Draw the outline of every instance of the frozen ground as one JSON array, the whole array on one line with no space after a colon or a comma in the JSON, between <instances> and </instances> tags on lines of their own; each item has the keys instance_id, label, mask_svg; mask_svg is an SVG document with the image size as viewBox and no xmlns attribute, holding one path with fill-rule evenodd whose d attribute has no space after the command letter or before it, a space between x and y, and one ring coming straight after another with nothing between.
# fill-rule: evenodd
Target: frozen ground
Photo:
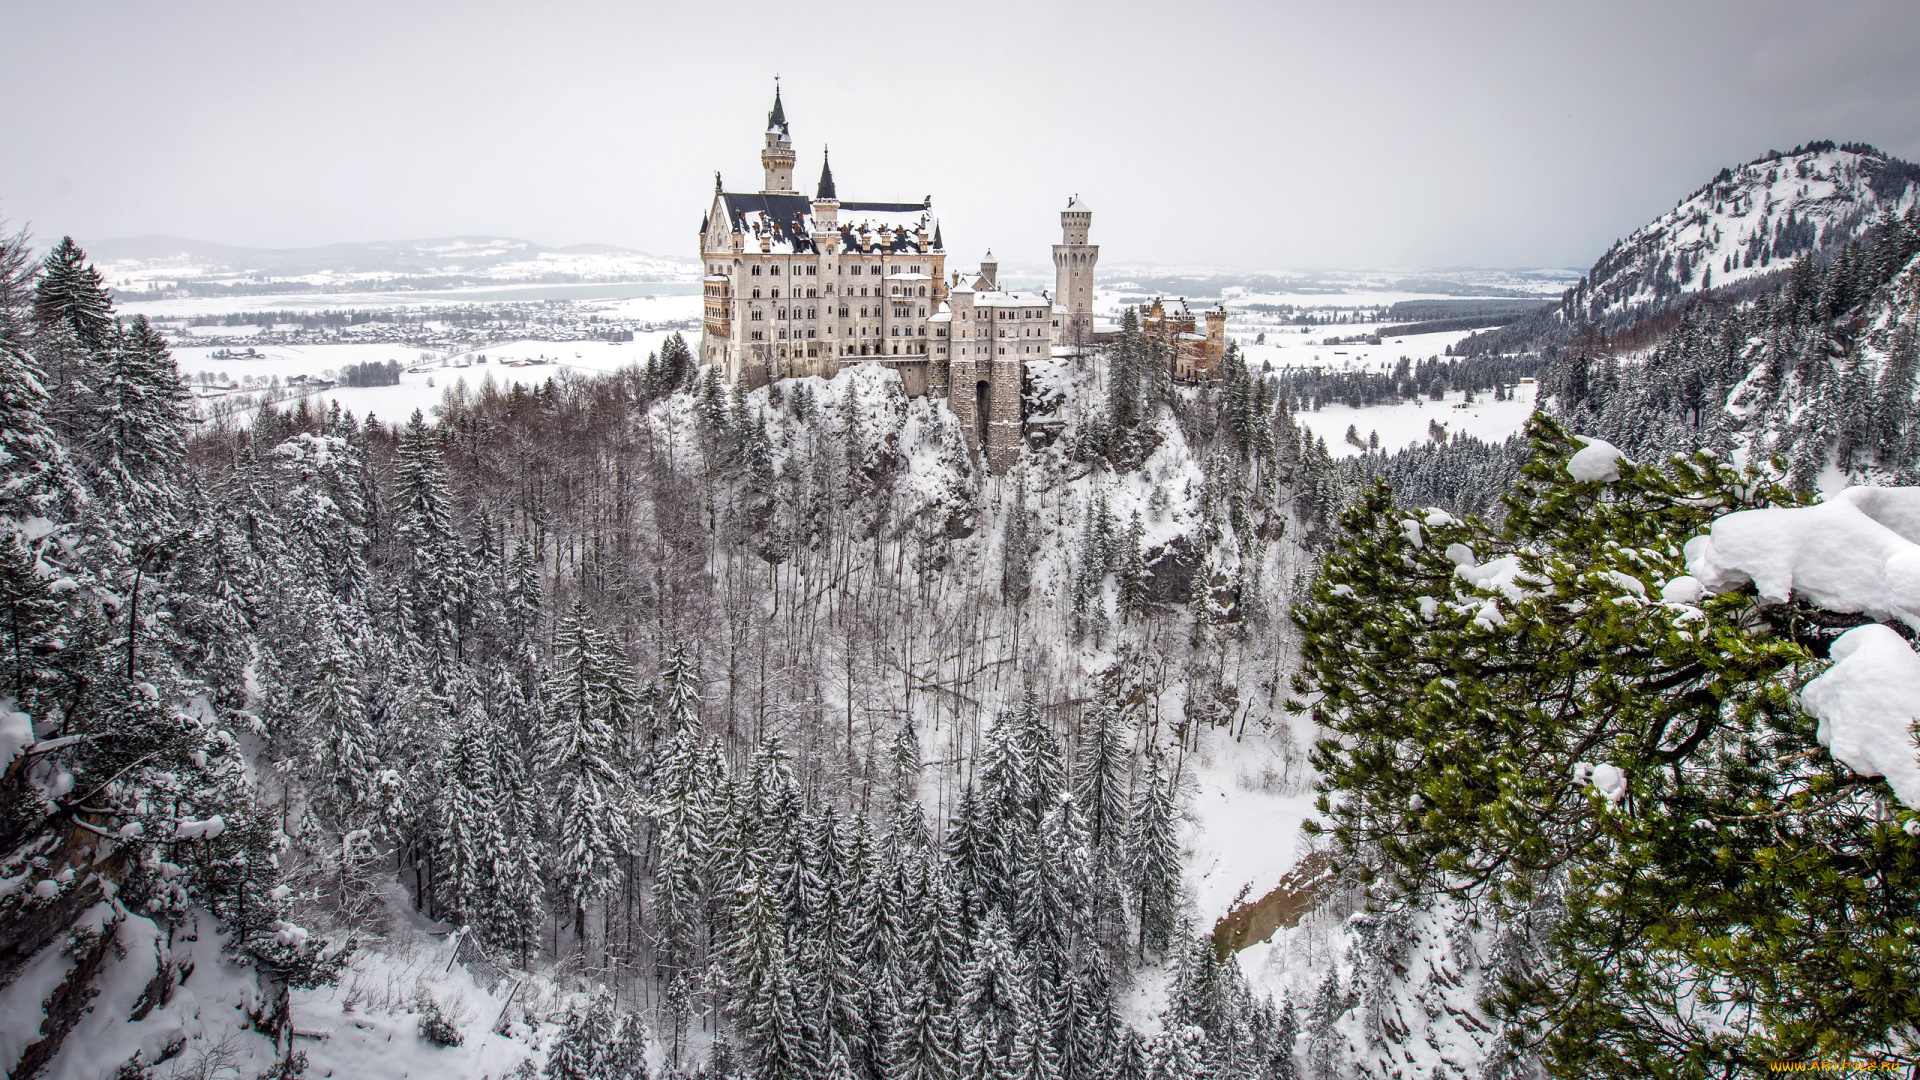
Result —
<instances>
[{"instance_id":1,"label":"frozen ground","mask_svg":"<svg viewBox=\"0 0 1920 1080\"><path fill-rule=\"evenodd\" d=\"M1227 333L1239 343L1252 369L1269 362L1275 369L1317 367L1333 370L1390 370L1400 357L1419 360L1445 355L1447 348L1464 339L1471 331L1463 331L1384 338L1380 344L1323 344L1328 338L1368 336L1378 329L1378 324L1351 324L1275 329L1237 321L1230 312ZM1259 333L1265 333L1265 344L1254 343Z\"/></svg>"},{"instance_id":2,"label":"frozen ground","mask_svg":"<svg viewBox=\"0 0 1920 1080\"><path fill-rule=\"evenodd\" d=\"M1393 405L1356 408L1335 404L1324 405L1320 410L1296 413L1295 420L1325 439L1330 453L1337 458L1354 456L1364 452L1344 439L1349 425L1356 428L1362 441L1377 431L1381 448L1389 452L1429 439L1429 423L1439 421L1450 436L1462 432L1484 441L1499 442L1522 431L1534 410L1536 384L1519 384L1512 400L1495 402L1487 393L1478 394L1473 404L1463 407L1463 394L1451 394L1441 402L1422 399Z\"/></svg>"},{"instance_id":3,"label":"frozen ground","mask_svg":"<svg viewBox=\"0 0 1920 1080\"><path fill-rule=\"evenodd\" d=\"M217 347L175 348L176 364L201 396L200 407L209 414L230 407L244 424L256 407L247 394L276 379L284 389L293 376L321 377L343 365L394 360L411 369L401 372L399 385L376 387L336 387L303 395L296 391L278 403L289 409L299 395L322 407L334 400L363 419L370 411L389 424L403 421L416 409L429 411L463 380L469 390L476 390L488 379L501 388L516 384L534 388L569 371L585 376L610 373L628 364L644 364L649 354L657 351L672 331L637 333L633 342L568 341L558 342L527 340L498 343L455 352L435 352L401 345L368 343L308 346L255 346L259 358L214 357ZM200 386L200 372L237 383L253 380L256 384L226 394ZM519 367L505 362L545 359L547 363Z\"/></svg>"}]
</instances>

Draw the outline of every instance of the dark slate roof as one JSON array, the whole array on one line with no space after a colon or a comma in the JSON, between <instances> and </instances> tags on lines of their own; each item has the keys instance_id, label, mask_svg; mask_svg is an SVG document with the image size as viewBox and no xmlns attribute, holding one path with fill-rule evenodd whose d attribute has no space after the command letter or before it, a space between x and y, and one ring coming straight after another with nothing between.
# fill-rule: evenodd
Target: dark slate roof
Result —
<instances>
[{"instance_id":1,"label":"dark slate roof","mask_svg":"<svg viewBox=\"0 0 1920 1080\"><path fill-rule=\"evenodd\" d=\"M838 199L827 154L823 150L823 168L818 187L816 198L822 200Z\"/></svg>"},{"instance_id":2,"label":"dark slate roof","mask_svg":"<svg viewBox=\"0 0 1920 1080\"><path fill-rule=\"evenodd\" d=\"M773 230L773 243L779 249L797 253L812 252L812 201L799 193L721 193L729 230L751 234L755 222ZM916 228L928 213L923 203L846 202L840 204L842 250L861 251L859 224L884 227L868 231L876 251L907 253L917 251ZM878 220L862 220L861 214L886 215ZM905 226L905 233L896 230Z\"/></svg>"},{"instance_id":3,"label":"dark slate roof","mask_svg":"<svg viewBox=\"0 0 1920 1080\"><path fill-rule=\"evenodd\" d=\"M784 134L789 129L785 115L778 86L776 83L776 95L774 104L769 116L768 126L770 130L778 127Z\"/></svg>"}]
</instances>

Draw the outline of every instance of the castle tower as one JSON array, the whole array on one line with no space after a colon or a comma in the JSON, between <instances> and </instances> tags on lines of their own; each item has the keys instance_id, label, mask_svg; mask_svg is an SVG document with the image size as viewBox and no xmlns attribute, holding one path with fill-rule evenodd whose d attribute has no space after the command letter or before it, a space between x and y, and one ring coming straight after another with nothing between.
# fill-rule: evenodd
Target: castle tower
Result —
<instances>
[{"instance_id":1,"label":"castle tower","mask_svg":"<svg viewBox=\"0 0 1920 1080\"><path fill-rule=\"evenodd\" d=\"M828 254L832 254L838 240L838 229L837 216L839 205L836 188L827 153L823 149L823 166L815 197L812 202L814 214L814 237L816 245Z\"/></svg>"},{"instance_id":2,"label":"castle tower","mask_svg":"<svg viewBox=\"0 0 1920 1080\"><path fill-rule=\"evenodd\" d=\"M980 265L979 277L974 286L977 291L997 291L999 287L997 280L997 260L989 248Z\"/></svg>"},{"instance_id":3,"label":"castle tower","mask_svg":"<svg viewBox=\"0 0 1920 1080\"><path fill-rule=\"evenodd\" d=\"M765 135L765 144L761 155L764 173L764 185L761 194L794 192L793 177L796 156L791 144L790 133L776 81L776 94Z\"/></svg>"},{"instance_id":4,"label":"castle tower","mask_svg":"<svg viewBox=\"0 0 1920 1080\"><path fill-rule=\"evenodd\" d=\"M1072 197L1061 215L1063 241L1053 247L1056 275L1055 302L1068 309L1068 321L1063 338L1071 346L1077 347L1089 339L1092 328L1092 305L1095 267L1099 253L1098 246L1087 243L1092 213L1078 194Z\"/></svg>"}]
</instances>

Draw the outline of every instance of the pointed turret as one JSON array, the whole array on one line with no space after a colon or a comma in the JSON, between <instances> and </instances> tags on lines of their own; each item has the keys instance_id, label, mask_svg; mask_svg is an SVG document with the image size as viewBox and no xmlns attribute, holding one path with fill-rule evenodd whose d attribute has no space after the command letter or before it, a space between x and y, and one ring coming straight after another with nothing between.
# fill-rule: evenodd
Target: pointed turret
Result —
<instances>
[{"instance_id":1,"label":"pointed turret","mask_svg":"<svg viewBox=\"0 0 1920 1080\"><path fill-rule=\"evenodd\" d=\"M783 134L789 134L788 124L784 111L778 80L776 80L776 92L774 104L769 115L768 126L769 131L778 130Z\"/></svg>"},{"instance_id":2,"label":"pointed turret","mask_svg":"<svg viewBox=\"0 0 1920 1080\"><path fill-rule=\"evenodd\" d=\"M944 251L944 246L942 238L940 225L936 220L932 243L933 250L940 251Z\"/></svg>"},{"instance_id":3,"label":"pointed turret","mask_svg":"<svg viewBox=\"0 0 1920 1080\"><path fill-rule=\"evenodd\" d=\"M793 171L796 157L792 147L789 129L777 80L775 102L769 116L762 156L764 176L762 194L794 192Z\"/></svg>"},{"instance_id":4,"label":"pointed turret","mask_svg":"<svg viewBox=\"0 0 1920 1080\"><path fill-rule=\"evenodd\" d=\"M823 167L818 186L816 201L837 200L836 190L827 151L823 148ZM776 103L776 111L779 109Z\"/></svg>"}]
</instances>

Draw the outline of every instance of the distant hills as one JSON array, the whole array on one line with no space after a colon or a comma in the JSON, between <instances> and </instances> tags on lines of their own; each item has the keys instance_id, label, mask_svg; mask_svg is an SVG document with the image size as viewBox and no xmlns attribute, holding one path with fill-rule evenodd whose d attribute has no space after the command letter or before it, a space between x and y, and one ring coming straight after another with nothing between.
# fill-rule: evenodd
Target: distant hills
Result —
<instances>
[{"instance_id":1,"label":"distant hills","mask_svg":"<svg viewBox=\"0 0 1920 1080\"><path fill-rule=\"evenodd\" d=\"M337 244L306 248L251 248L171 236L145 236L102 241L91 245L89 253L111 285L121 294L235 295L363 287L404 288L443 288L463 285L619 281L688 281L698 276L697 260L660 256L598 243L551 248L508 237L474 236Z\"/></svg>"}]
</instances>

